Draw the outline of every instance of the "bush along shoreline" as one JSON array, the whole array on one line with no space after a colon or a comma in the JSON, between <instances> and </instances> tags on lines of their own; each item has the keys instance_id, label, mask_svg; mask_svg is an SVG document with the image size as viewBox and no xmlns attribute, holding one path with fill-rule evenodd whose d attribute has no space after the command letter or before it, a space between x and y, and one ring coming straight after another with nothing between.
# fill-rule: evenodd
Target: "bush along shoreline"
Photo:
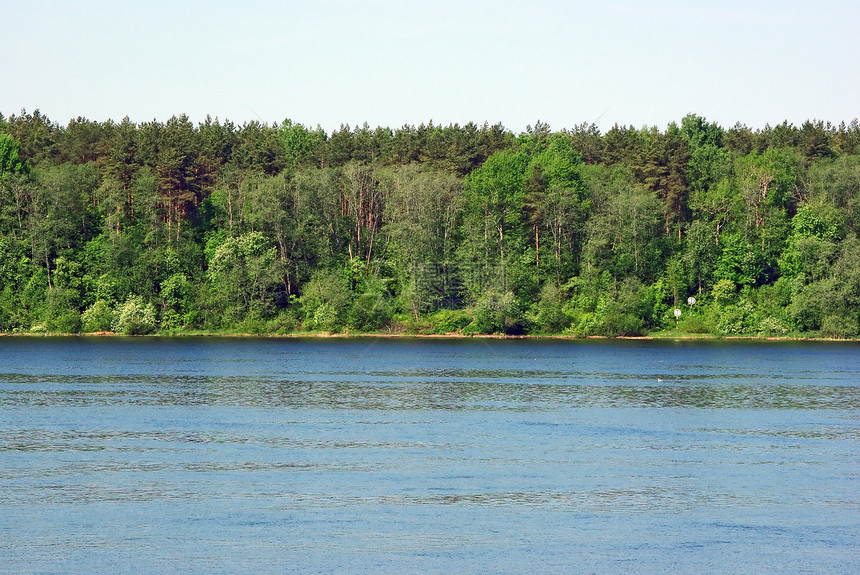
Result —
<instances>
[{"instance_id":1,"label":"bush along shoreline","mask_svg":"<svg viewBox=\"0 0 860 575\"><path fill-rule=\"evenodd\" d=\"M853 339L860 336L860 129L857 120L836 125L814 121L753 129L739 124L727 129L692 113L664 129L616 126L602 134L593 124L555 131L539 122L517 135L498 125L405 126L398 129L344 126L330 133L291 122L236 124L209 118L195 125L185 116L139 124L78 118L62 126L37 112L0 116L0 330L3 334L248 335L522 336L695 338L724 337Z\"/></svg>"}]
</instances>

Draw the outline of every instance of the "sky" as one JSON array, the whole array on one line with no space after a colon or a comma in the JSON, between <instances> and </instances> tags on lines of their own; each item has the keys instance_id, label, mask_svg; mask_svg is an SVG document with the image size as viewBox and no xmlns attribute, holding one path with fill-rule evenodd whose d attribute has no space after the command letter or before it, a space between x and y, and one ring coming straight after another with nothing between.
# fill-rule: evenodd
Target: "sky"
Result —
<instances>
[{"instance_id":1,"label":"sky","mask_svg":"<svg viewBox=\"0 0 860 575\"><path fill-rule=\"evenodd\" d=\"M196 123L208 115L240 124L251 121L279 123L286 119L330 132L344 124L398 128L404 125L499 122L516 134L541 120L555 131L593 122L604 132L616 124L662 128L692 112L728 128L739 122L755 129L788 121L798 126L806 120L849 121L860 116L860 3L855 0L569 1L448 1L244 0L240 1L0 0L0 48L5 56L0 85L0 111L4 116L37 110L63 125L77 116L95 120L163 121L183 113Z\"/></svg>"}]
</instances>

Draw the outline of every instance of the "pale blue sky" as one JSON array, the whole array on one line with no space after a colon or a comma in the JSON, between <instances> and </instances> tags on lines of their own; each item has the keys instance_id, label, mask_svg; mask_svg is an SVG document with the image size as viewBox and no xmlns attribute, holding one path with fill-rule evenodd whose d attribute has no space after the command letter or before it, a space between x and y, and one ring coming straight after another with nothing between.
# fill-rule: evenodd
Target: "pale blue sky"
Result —
<instances>
[{"instance_id":1,"label":"pale blue sky","mask_svg":"<svg viewBox=\"0 0 860 575\"><path fill-rule=\"evenodd\" d=\"M163 120L184 112L196 123L208 114L240 124L251 119L277 123L286 118L331 130L343 123L396 127L433 120L436 124L500 122L516 133L540 119L556 130L594 121L605 131L614 124L663 127L693 111L728 128L738 121L757 128L787 120L798 125L806 119L847 122L860 115L860 2L831 0L735 1L512 1L438 0L431 2L336 1L170 1L126 2L118 0L0 2L0 47L5 56L0 91L0 111L5 115L37 109L62 125L77 115L100 121L128 116L134 121Z\"/></svg>"}]
</instances>

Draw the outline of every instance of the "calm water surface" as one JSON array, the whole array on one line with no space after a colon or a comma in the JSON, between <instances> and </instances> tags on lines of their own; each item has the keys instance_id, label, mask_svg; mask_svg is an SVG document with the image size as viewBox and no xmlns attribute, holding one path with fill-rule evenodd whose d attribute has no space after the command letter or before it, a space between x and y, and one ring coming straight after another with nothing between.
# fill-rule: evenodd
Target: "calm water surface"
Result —
<instances>
[{"instance_id":1,"label":"calm water surface","mask_svg":"<svg viewBox=\"0 0 860 575\"><path fill-rule=\"evenodd\" d=\"M649 342L186 339L6 339L0 340L0 572L19 573L706 573L860 573L860 345L829 343L679 343Z\"/></svg>"}]
</instances>

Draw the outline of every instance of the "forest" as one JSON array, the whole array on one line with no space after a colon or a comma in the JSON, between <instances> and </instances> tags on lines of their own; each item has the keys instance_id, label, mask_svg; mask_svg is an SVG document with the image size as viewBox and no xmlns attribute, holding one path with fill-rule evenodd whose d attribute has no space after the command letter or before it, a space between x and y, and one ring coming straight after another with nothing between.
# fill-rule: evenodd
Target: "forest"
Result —
<instances>
[{"instance_id":1,"label":"forest","mask_svg":"<svg viewBox=\"0 0 860 575\"><path fill-rule=\"evenodd\" d=\"M210 118L195 125L185 115L144 123L73 119L64 127L36 111L0 117L0 331L5 333L246 334L343 333L631 336L657 333L801 337L854 338L860 328L860 124L813 121L753 129L741 124L726 129L692 113L663 129L616 126L603 133L592 123L556 131L540 121L516 135L499 124L406 125L398 129L344 125L330 133L294 122L235 124Z\"/></svg>"}]
</instances>

